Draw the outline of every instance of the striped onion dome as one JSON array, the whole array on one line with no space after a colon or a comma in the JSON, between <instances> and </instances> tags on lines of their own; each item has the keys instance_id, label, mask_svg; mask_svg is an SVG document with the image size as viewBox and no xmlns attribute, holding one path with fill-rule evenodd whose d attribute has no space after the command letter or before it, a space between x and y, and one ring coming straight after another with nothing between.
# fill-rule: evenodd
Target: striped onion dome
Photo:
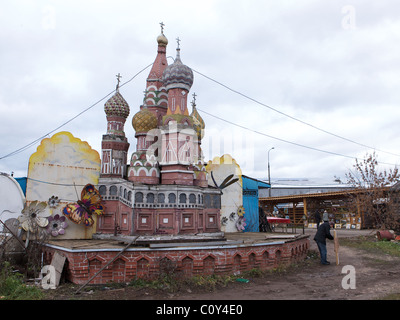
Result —
<instances>
[{"instance_id":1,"label":"striped onion dome","mask_svg":"<svg viewBox=\"0 0 400 320\"><path fill-rule=\"evenodd\" d=\"M194 79L193 71L187 66L183 64L180 58L180 50L181 49L177 48L177 54L174 63L166 67L163 73L162 80L167 90L174 88L180 88L185 89L189 91L193 83Z\"/></svg>"}]
</instances>

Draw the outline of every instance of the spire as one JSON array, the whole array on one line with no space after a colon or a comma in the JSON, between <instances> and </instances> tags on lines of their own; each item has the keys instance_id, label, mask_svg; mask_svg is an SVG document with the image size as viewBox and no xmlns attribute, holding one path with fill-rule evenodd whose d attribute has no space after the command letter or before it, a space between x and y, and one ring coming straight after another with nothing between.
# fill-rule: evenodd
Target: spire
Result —
<instances>
[{"instance_id":1,"label":"spire","mask_svg":"<svg viewBox=\"0 0 400 320\"><path fill-rule=\"evenodd\" d=\"M182 41L178 38L180 37L176 38L177 44L176 55L175 62L180 62L181 64L180 53L180 41Z\"/></svg>"},{"instance_id":2,"label":"spire","mask_svg":"<svg viewBox=\"0 0 400 320\"><path fill-rule=\"evenodd\" d=\"M161 29L161 33L157 38L157 40L159 47L166 47L168 43L168 39L165 36L163 32L165 24L162 22L160 23Z\"/></svg>"}]
</instances>

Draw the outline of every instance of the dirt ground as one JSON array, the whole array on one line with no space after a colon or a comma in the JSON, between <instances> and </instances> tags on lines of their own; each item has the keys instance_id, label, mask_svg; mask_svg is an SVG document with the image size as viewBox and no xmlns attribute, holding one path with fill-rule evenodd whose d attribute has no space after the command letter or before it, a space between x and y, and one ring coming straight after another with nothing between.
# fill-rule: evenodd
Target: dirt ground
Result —
<instances>
[{"instance_id":1,"label":"dirt ground","mask_svg":"<svg viewBox=\"0 0 400 320\"><path fill-rule=\"evenodd\" d=\"M168 290L158 290L144 287L138 288L128 286L121 288L111 288L106 286L98 287L88 287L78 295L73 294L79 285L63 284L51 293L47 299L53 300L166 300L280 300L368 300L384 298L391 294L400 294L400 258L381 253L372 253L362 250L340 245L340 264L336 266L333 241L327 241L328 259L331 263L330 265L321 265L316 255L317 247L312 239L315 233L314 229L310 229L305 232L310 235L311 255L314 254L314 258L308 259L284 272L273 272L262 277L248 278L249 283L237 282L228 283L225 287L217 288L210 292L205 289L199 290L188 287L183 287L175 293ZM353 266L355 273L355 288L343 289L342 280L346 285L351 283L345 277L349 274L342 268L349 265ZM357 237L361 234L370 235L377 233L373 231L362 231L340 230L339 239Z\"/></svg>"}]
</instances>

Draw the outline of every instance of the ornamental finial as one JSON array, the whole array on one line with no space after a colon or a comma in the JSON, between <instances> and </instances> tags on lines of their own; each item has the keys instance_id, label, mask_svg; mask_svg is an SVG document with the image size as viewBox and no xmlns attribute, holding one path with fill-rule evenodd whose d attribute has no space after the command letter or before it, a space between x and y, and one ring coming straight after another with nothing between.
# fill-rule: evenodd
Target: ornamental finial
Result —
<instances>
[{"instance_id":1,"label":"ornamental finial","mask_svg":"<svg viewBox=\"0 0 400 320\"><path fill-rule=\"evenodd\" d=\"M119 88L120 80L122 77L119 72L117 76L116 74L117 80L117 82L116 91L119 92Z\"/></svg>"}]
</instances>

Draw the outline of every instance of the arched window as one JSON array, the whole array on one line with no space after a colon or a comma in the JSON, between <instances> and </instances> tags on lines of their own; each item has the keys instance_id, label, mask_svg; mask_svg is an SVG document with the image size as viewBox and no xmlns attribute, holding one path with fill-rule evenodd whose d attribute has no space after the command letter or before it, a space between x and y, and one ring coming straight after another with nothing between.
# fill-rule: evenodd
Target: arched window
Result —
<instances>
[{"instance_id":1,"label":"arched window","mask_svg":"<svg viewBox=\"0 0 400 320\"><path fill-rule=\"evenodd\" d=\"M148 193L146 197L146 202L149 203L154 203L154 194L152 193Z\"/></svg>"},{"instance_id":2,"label":"arched window","mask_svg":"<svg viewBox=\"0 0 400 320\"><path fill-rule=\"evenodd\" d=\"M158 203L163 204L161 203L165 203L165 194L161 193L159 193L158 196Z\"/></svg>"},{"instance_id":3,"label":"arched window","mask_svg":"<svg viewBox=\"0 0 400 320\"><path fill-rule=\"evenodd\" d=\"M99 191L100 195L104 196L105 194L106 196L106 186L102 185L99 187Z\"/></svg>"},{"instance_id":4,"label":"arched window","mask_svg":"<svg viewBox=\"0 0 400 320\"><path fill-rule=\"evenodd\" d=\"M196 203L196 198L195 194L190 194L189 197L189 203L194 204Z\"/></svg>"},{"instance_id":5,"label":"arched window","mask_svg":"<svg viewBox=\"0 0 400 320\"><path fill-rule=\"evenodd\" d=\"M176 203L176 195L174 193L170 193L168 196L168 202L171 203Z\"/></svg>"},{"instance_id":6,"label":"arched window","mask_svg":"<svg viewBox=\"0 0 400 320\"><path fill-rule=\"evenodd\" d=\"M135 202L137 202L142 203L143 201L143 193L141 192L136 192L135 195Z\"/></svg>"},{"instance_id":7,"label":"arched window","mask_svg":"<svg viewBox=\"0 0 400 320\"><path fill-rule=\"evenodd\" d=\"M117 187L113 185L110 187L110 195L117 195Z\"/></svg>"},{"instance_id":8,"label":"arched window","mask_svg":"<svg viewBox=\"0 0 400 320\"><path fill-rule=\"evenodd\" d=\"M181 195L180 193L179 199L179 203L186 203L186 198L187 200L186 194L182 193Z\"/></svg>"}]
</instances>

